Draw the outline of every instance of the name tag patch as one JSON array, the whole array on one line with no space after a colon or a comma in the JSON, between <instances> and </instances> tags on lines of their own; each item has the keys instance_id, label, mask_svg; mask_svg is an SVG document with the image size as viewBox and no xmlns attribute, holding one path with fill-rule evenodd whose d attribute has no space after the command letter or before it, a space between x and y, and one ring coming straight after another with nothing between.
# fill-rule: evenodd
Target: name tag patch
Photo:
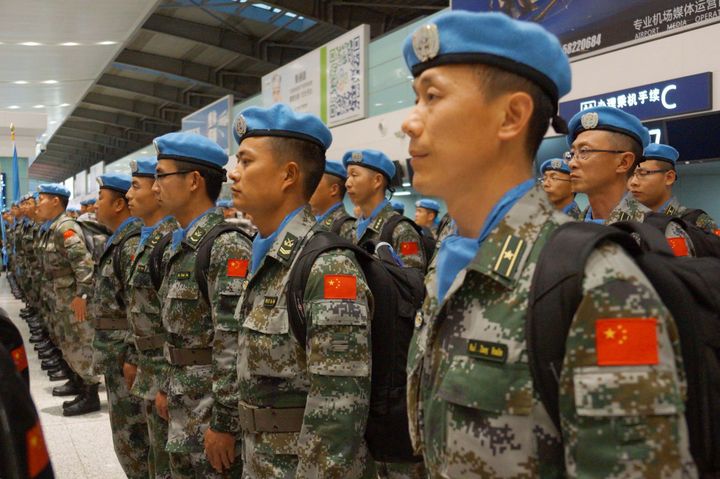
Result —
<instances>
[{"instance_id":1,"label":"name tag patch","mask_svg":"<svg viewBox=\"0 0 720 479\"><path fill-rule=\"evenodd\" d=\"M467 351L468 355L477 358L500 363L505 363L507 360L508 352L508 348L506 344L475 340L468 340Z\"/></svg>"}]
</instances>

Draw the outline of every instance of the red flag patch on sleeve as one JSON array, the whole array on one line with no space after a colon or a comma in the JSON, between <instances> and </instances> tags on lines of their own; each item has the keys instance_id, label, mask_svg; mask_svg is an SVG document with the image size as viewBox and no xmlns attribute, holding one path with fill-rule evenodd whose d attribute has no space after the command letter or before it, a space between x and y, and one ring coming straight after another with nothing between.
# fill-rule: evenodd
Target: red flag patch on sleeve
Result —
<instances>
[{"instance_id":1,"label":"red flag patch on sleeve","mask_svg":"<svg viewBox=\"0 0 720 479\"><path fill-rule=\"evenodd\" d=\"M357 299L357 278L353 275L324 275L324 299L344 299L353 300Z\"/></svg>"},{"instance_id":2,"label":"red flag patch on sleeve","mask_svg":"<svg viewBox=\"0 0 720 479\"><path fill-rule=\"evenodd\" d=\"M248 269L249 261L250 260L233 258L228 260L227 265L227 277L246 277Z\"/></svg>"},{"instance_id":3,"label":"red flag patch on sleeve","mask_svg":"<svg viewBox=\"0 0 720 479\"><path fill-rule=\"evenodd\" d=\"M687 243L685 238L679 237L674 237L672 238L668 238L668 242L673 252L676 256L684 257L689 255L689 251Z\"/></svg>"},{"instance_id":4,"label":"red flag patch on sleeve","mask_svg":"<svg viewBox=\"0 0 720 479\"><path fill-rule=\"evenodd\" d=\"M411 255L418 254L419 250L419 246L418 242L401 242L400 247L400 255Z\"/></svg>"},{"instance_id":5,"label":"red flag patch on sleeve","mask_svg":"<svg viewBox=\"0 0 720 479\"><path fill-rule=\"evenodd\" d=\"M19 346L11 351L11 356L15 364L16 370L19 372L21 372L28 368L28 363L26 354L24 346Z\"/></svg>"},{"instance_id":6,"label":"red flag patch on sleeve","mask_svg":"<svg viewBox=\"0 0 720 479\"><path fill-rule=\"evenodd\" d=\"M715 235L720 236L720 229L715 229L714 232Z\"/></svg>"},{"instance_id":7,"label":"red flag patch on sleeve","mask_svg":"<svg viewBox=\"0 0 720 479\"><path fill-rule=\"evenodd\" d=\"M66 240L70 238L76 234L74 230L68 230L63 233L63 238Z\"/></svg>"},{"instance_id":8,"label":"red flag patch on sleeve","mask_svg":"<svg viewBox=\"0 0 720 479\"><path fill-rule=\"evenodd\" d=\"M658 345L656 324L657 318L618 318L614 319L598 319L595 324L595 338L598 366L643 365L651 365L658 364Z\"/></svg>"}]
</instances>

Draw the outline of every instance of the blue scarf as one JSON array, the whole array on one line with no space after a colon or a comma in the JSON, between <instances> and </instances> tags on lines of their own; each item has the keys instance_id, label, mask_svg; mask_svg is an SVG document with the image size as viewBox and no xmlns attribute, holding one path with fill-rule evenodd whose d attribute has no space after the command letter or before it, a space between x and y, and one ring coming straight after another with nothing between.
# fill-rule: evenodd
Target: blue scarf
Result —
<instances>
[{"instance_id":1,"label":"blue scarf","mask_svg":"<svg viewBox=\"0 0 720 479\"><path fill-rule=\"evenodd\" d=\"M592 208L588 206L588 210L584 219L584 222L591 222L599 224L604 224L606 220L602 219L594 219L592 215Z\"/></svg>"},{"instance_id":2,"label":"blue scarf","mask_svg":"<svg viewBox=\"0 0 720 479\"><path fill-rule=\"evenodd\" d=\"M150 226L141 226L141 233L139 243L136 252L140 252L143 249L144 245L149 237L158 227L158 226L172 218L171 216L167 216Z\"/></svg>"},{"instance_id":3,"label":"blue scarf","mask_svg":"<svg viewBox=\"0 0 720 479\"><path fill-rule=\"evenodd\" d=\"M657 212L662 213L664 212L671 202L673 198L672 197L666 201L657 211Z\"/></svg>"},{"instance_id":4,"label":"blue scarf","mask_svg":"<svg viewBox=\"0 0 720 479\"><path fill-rule=\"evenodd\" d=\"M278 235L293 218L301 211L302 211L305 205L303 205L287 215L275 231L266 238L263 238L259 232L253 240L253 245L251 257L251 274L254 274L267 254Z\"/></svg>"},{"instance_id":5,"label":"blue scarf","mask_svg":"<svg viewBox=\"0 0 720 479\"><path fill-rule=\"evenodd\" d=\"M213 206L200 215L196 218L185 228L179 227L173 232L172 239L172 250L175 251L185 237L187 232L202 218L208 214L216 210L216 207Z\"/></svg>"},{"instance_id":6,"label":"blue scarf","mask_svg":"<svg viewBox=\"0 0 720 479\"><path fill-rule=\"evenodd\" d=\"M320 223L326 219L331 214L337 209L342 206L343 202L337 202L337 203L330 207L324 214L316 216L316 220L319 224Z\"/></svg>"},{"instance_id":7,"label":"blue scarf","mask_svg":"<svg viewBox=\"0 0 720 479\"><path fill-rule=\"evenodd\" d=\"M441 244L437 260L438 302L442 302L455 277L469 264L476 255L483 242L498 225L511 209L535 184L535 180L528 180L507 191L495 205L486 219L480 234L478 238L467 238L454 233L448 236Z\"/></svg>"},{"instance_id":8,"label":"blue scarf","mask_svg":"<svg viewBox=\"0 0 720 479\"><path fill-rule=\"evenodd\" d=\"M574 207L572 206L576 206L576 202L574 201L572 201L572 202L565 207L566 208L563 208L562 212L566 214L569 214L570 210Z\"/></svg>"},{"instance_id":9,"label":"blue scarf","mask_svg":"<svg viewBox=\"0 0 720 479\"><path fill-rule=\"evenodd\" d=\"M43 233L47 231L52 223L52 220L48 220L43 223L42 224L40 227L40 232L44 232Z\"/></svg>"},{"instance_id":10,"label":"blue scarf","mask_svg":"<svg viewBox=\"0 0 720 479\"><path fill-rule=\"evenodd\" d=\"M386 199L378 205L372 212L368 218L359 218L356 223L357 225L356 236L358 241L362 237L370 224L380 211L388 204L389 204L389 200Z\"/></svg>"},{"instance_id":11,"label":"blue scarf","mask_svg":"<svg viewBox=\"0 0 720 479\"><path fill-rule=\"evenodd\" d=\"M137 220L137 217L130 216L120 224L110 237L107 240L105 246L105 251L116 237L131 223Z\"/></svg>"}]
</instances>

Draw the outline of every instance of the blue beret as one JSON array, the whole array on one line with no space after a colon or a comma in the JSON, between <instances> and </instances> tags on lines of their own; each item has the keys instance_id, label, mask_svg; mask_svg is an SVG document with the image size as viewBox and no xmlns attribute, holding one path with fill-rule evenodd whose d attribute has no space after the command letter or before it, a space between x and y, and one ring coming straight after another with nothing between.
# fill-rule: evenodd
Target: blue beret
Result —
<instances>
[{"instance_id":1,"label":"blue beret","mask_svg":"<svg viewBox=\"0 0 720 479\"><path fill-rule=\"evenodd\" d=\"M396 174L396 168L393 162L383 153L379 151L366 149L367 150L351 150L345 153L342 160L343 164L346 168L350 165L357 165L374 170L383 174L390 183Z\"/></svg>"},{"instance_id":2,"label":"blue beret","mask_svg":"<svg viewBox=\"0 0 720 479\"><path fill-rule=\"evenodd\" d=\"M327 160L325 166L325 173L328 174L333 175L343 180L347 180L347 172L345 166L341 162L335 161Z\"/></svg>"},{"instance_id":3,"label":"blue beret","mask_svg":"<svg viewBox=\"0 0 720 479\"><path fill-rule=\"evenodd\" d=\"M405 207L403 203L399 201L395 200L391 202L391 204L392 208L397 212L403 214L405 209Z\"/></svg>"},{"instance_id":4,"label":"blue beret","mask_svg":"<svg viewBox=\"0 0 720 479\"><path fill-rule=\"evenodd\" d=\"M278 103L268 108L252 107L245 109L235 118L233 132L235 140L239 145L245 138L254 137L273 136L299 139L316 143L326 151L332 143L332 134L325 124L316 115L296 112L286 104Z\"/></svg>"},{"instance_id":5,"label":"blue beret","mask_svg":"<svg viewBox=\"0 0 720 479\"><path fill-rule=\"evenodd\" d=\"M219 200L216 202L216 206L222 208L232 208L234 207L232 201L227 199L221 199L223 200Z\"/></svg>"},{"instance_id":6,"label":"blue beret","mask_svg":"<svg viewBox=\"0 0 720 479\"><path fill-rule=\"evenodd\" d=\"M670 162L674 167L679 157L679 152L674 147L664 144L650 143L645 149L643 154L644 160L658 160Z\"/></svg>"},{"instance_id":7,"label":"blue beret","mask_svg":"<svg viewBox=\"0 0 720 479\"><path fill-rule=\"evenodd\" d=\"M47 194L69 198L71 195L70 191L62 184L58 183L48 183L46 184L42 184L38 186L38 192L41 194Z\"/></svg>"},{"instance_id":8,"label":"blue beret","mask_svg":"<svg viewBox=\"0 0 720 479\"><path fill-rule=\"evenodd\" d=\"M407 66L416 77L427 69L446 64L485 64L499 68L529 79L538 85L556 105L559 99L571 90L571 71L569 61L557 38L536 23L514 20L502 13L474 13L462 11L451 11L438 16L429 23L420 27L404 41L403 53Z\"/></svg>"},{"instance_id":9,"label":"blue beret","mask_svg":"<svg viewBox=\"0 0 720 479\"><path fill-rule=\"evenodd\" d=\"M157 160L168 159L188 162L212 167L222 171L228 160L228 156L222 148L215 142L206 137L197 134L176 132L164 135L153 140L157 153Z\"/></svg>"},{"instance_id":10,"label":"blue beret","mask_svg":"<svg viewBox=\"0 0 720 479\"><path fill-rule=\"evenodd\" d=\"M599 107L589 108L576 113L568 123L569 132L567 139L569 147L581 132L589 130L604 130L624 134L636 140L643 148L647 147L650 141L649 133L638 118L620 109L604 106Z\"/></svg>"},{"instance_id":11,"label":"blue beret","mask_svg":"<svg viewBox=\"0 0 720 479\"><path fill-rule=\"evenodd\" d=\"M110 189L125 194L130 189L132 181L131 177L129 175L120 173L107 173L96 178L100 189Z\"/></svg>"},{"instance_id":12,"label":"blue beret","mask_svg":"<svg viewBox=\"0 0 720 479\"><path fill-rule=\"evenodd\" d=\"M130 165L131 173L133 177L154 177L156 171L157 163L157 159L152 157L143 157L136 160L131 160Z\"/></svg>"},{"instance_id":13,"label":"blue beret","mask_svg":"<svg viewBox=\"0 0 720 479\"><path fill-rule=\"evenodd\" d=\"M74 212L79 212L79 208L75 206L68 206L67 209L67 211Z\"/></svg>"},{"instance_id":14,"label":"blue beret","mask_svg":"<svg viewBox=\"0 0 720 479\"><path fill-rule=\"evenodd\" d=\"M96 203L96 199L94 198L90 198L80 202L80 205L85 206L87 206L92 205Z\"/></svg>"},{"instance_id":15,"label":"blue beret","mask_svg":"<svg viewBox=\"0 0 720 479\"><path fill-rule=\"evenodd\" d=\"M540 168L542 174L549 170L556 171L564 173L569 174L571 173L569 165L567 161L563 159L557 158L552 158L554 159L549 159L543 162Z\"/></svg>"},{"instance_id":16,"label":"blue beret","mask_svg":"<svg viewBox=\"0 0 720 479\"><path fill-rule=\"evenodd\" d=\"M440 206L438 202L434 200L428 199L421 199L415 203L415 206L418 207L427 209L435 211L436 213L440 211Z\"/></svg>"}]
</instances>

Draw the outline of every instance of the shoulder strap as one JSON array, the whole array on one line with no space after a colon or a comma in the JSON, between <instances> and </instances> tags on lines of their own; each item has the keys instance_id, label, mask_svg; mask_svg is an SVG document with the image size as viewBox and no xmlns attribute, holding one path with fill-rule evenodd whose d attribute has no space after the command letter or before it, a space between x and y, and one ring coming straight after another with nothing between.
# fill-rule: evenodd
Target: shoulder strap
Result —
<instances>
[{"instance_id":1,"label":"shoulder strap","mask_svg":"<svg viewBox=\"0 0 720 479\"><path fill-rule=\"evenodd\" d=\"M530 287L528 312L525 329L529 361L534 387L552 420L560 432L560 417L558 403L558 383L565 354L566 340L572 320L582 298L582 286L587 258L601 242L612 241L619 244L633 256L640 254L639 246L631 236L617 229L593 223L569 222L556 229L541 251Z\"/></svg>"},{"instance_id":2,"label":"shoulder strap","mask_svg":"<svg viewBox=\"0 0 720 479\"><path fill-rule=\"evenodd\" d=\"M418 234L422 235L422 232L420 228L415 222L408 218L403 215L395 214L390 217L384 224L380 233L379 242L386 242L392 245L392 236L396 227L402 222L405 222L411 225L418 233Z\"/></svg>"},{"instance_id":3,"label":"shoulder strap","mask_svg":"<svg viewBox=\"0 0 720 479\"><path fill-rule=\"evenodd\" d=\"M252 241L249 235L238 226L227 222L223 222L214 226L201 240L197 247L197 254L195 264L195 278L201 293L206 302L210 304L208 285L208 273L212 248L215 241L219 236L227 232L237 232Z\"/></svg>"},{"instance_id":4,"label":"shoulder strap","mask_svg":"<svg viewBox=\"0 0 720 479\"><path fill-rule=\"evenodd\" d=\"M683 220L689 223L695 224L700 216L704 214L707 215L705 211L701 209L688 209L680 216Z\"/></svg>"},{"instance_id":5,"label":"shoulder strap","mask_svg":"<svg viewBox=\"0 0 720 479\"><path fill-rule=\"evenodd\" d=\"M153 285L156 291L159 291L161 286L164 275L164 271L161 271L162 267L162 259L165 251L172 238L173 231L171 231L162 236L161 238L153 248L150 254L148 262L149 272Z\"/></svg>"},{"instance_id":6,"label":"shoulder strap","mask_svg":"<svg viewBox=\"0 0 720 479\"><path fill-rule=\"evenodd\" d=\"M303 306L304 291L309 277L312 266L320 255L330 250L339 248L352 250L357 255L367 254L355 245L331 232L318 231L304 246L290 272L286 292L286 299L290 329L299 344L305 345L307 334L307 322Z\"/></svg>"},{"instance_id":7,"label":"shoulder strap","mask_svg":"<svg viewBox=\"0 0 720 479\"><path fill-rule=\"evenodd\" d=\"M355 221L355 218L346 214L337 219L333 224L330 230L333 233L339 235L345 223L349 221Z\"/></svg>"},{"instance_id":8,"label":"shoulder strap","mask_svg":"<svg viewBox=\"0 0 720 479\"><path fill-rule=\"evenodd\" d=\"M129 239L140 236L140 232L139 230L124 236L118 243L115 247L113 251L113 271L116 277L121 284L123 284L122 270L120 265L121 261L122 251L125 245Z\"/></svg>"}]
</instances>

